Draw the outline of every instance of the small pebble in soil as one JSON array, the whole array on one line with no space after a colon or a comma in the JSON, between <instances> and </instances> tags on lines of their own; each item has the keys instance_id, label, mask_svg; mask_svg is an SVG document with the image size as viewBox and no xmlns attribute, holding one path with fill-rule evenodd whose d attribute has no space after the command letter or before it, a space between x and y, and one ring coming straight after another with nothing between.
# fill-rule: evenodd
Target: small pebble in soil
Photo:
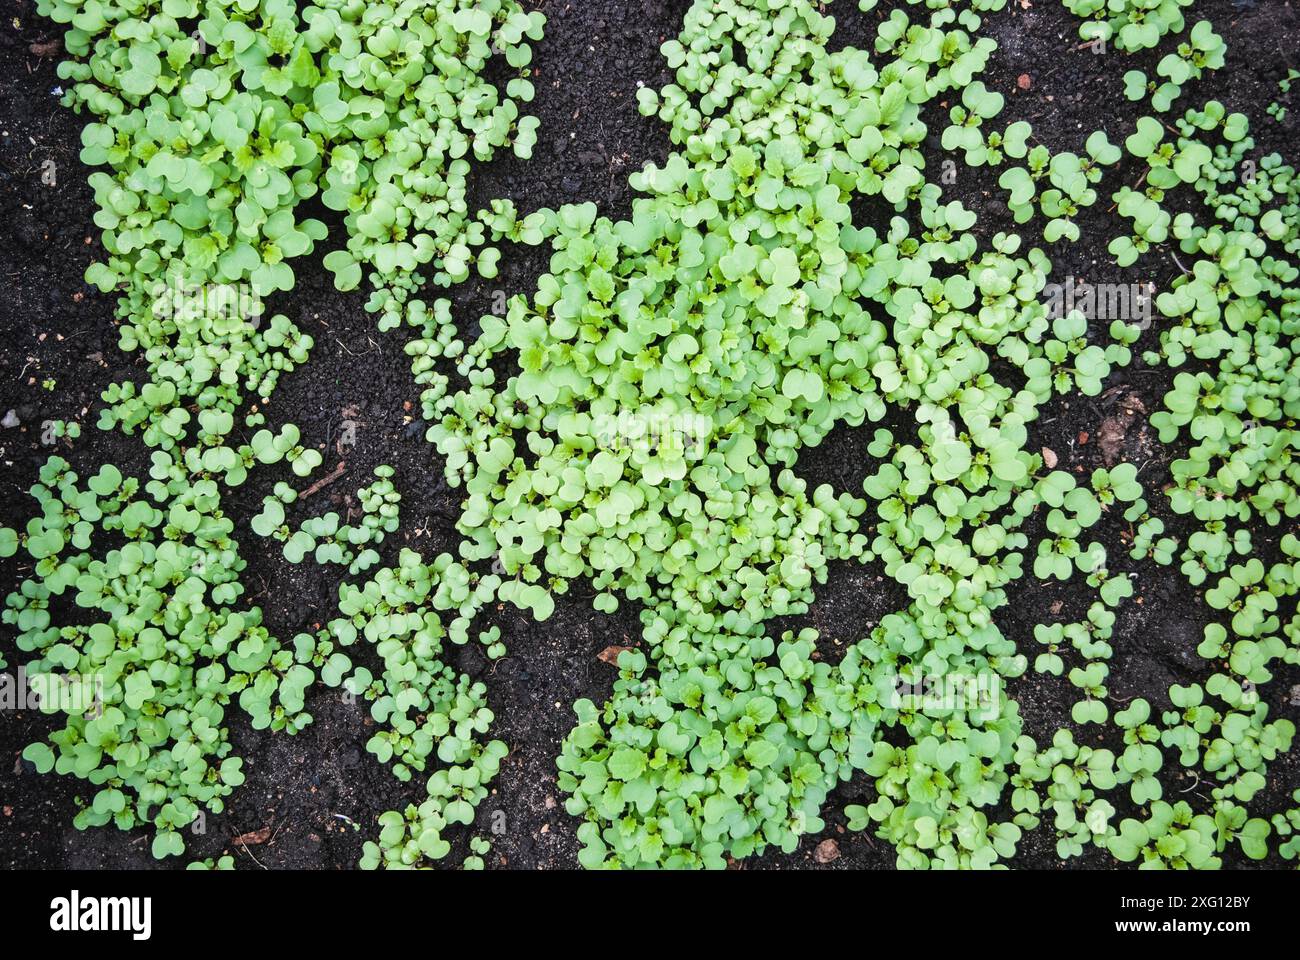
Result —
<instances>
[{"instance_id":1,"label":"small pebble in soil","mask_svg":"<svg viewBox=\"0 0 1300 960\"><path fill-rule=\"evenodd\" d=\"M820 864L828 864L838 859L841 855L837 842L832 839L827 839L820 842L815 849L814 854L815 861Z\"/></svg>"}]
</instances>

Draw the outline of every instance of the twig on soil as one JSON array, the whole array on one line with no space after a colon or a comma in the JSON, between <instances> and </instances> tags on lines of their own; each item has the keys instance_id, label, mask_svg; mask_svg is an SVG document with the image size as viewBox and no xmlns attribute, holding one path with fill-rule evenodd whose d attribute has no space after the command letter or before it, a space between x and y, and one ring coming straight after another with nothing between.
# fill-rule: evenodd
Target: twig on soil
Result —
<instances>
[{"instance_id":1,"label":"twig on soil","mask_svg":"<svg viewBox=\"0 0 1300 960\"><path fill-rule=\"evenodd\" d=\"M356 357L362 356L372 351L364 351L361 353L355 353L348 348L342 341L335 337L336 342L349 356Z\"/></svg>"},{"instance_id":2,"label":"twig on soil","mask_svg":"<svg viewBox=\"0 0 1300 960\"><path fill-rule=\"evenodd\" d=\"M267 869L248 847L247 844L241 844L241 846L244 851L261 869L265 870Z\"/></svg>"},{"instance_id":3,"label":"twig on soil","mask_svg":"<svg viewBox=\"0 0 1300 960\"><path fill-rule=\"evenodd\" d=\"M314 483L299 495L299 500L305 499L309 497L344 475L346 471L346 461L341 461L332 473L322 478Z\"/></svg>"}]
</instances>

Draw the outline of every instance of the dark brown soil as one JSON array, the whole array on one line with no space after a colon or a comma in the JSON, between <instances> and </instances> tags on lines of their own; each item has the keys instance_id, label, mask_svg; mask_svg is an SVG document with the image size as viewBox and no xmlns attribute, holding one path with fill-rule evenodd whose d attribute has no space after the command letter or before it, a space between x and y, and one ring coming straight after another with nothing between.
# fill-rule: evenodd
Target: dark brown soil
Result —
<instances>
[{"instance_id":1,"label":"dark brown soil","mask_svg":"<svg viewBox=\"0 0 1300 960\"><path fill-rule=\"evenodd\" d=\"M36 15L34 0L12 0L0 29L0 414L14 408L23 425L0 431L0 524L24 524L34 503L25 494L45 458L56 450L77 464L148 462L139 441L94 429L100 391L113 381L139 377L133 359L117 349L111 299L83 283L84 270L100 251L86 169L78 163L80 118L57 103L56 56L32 51L59 34ZM505 157L477 169L474 198L512 197L523 211L591 199L614 218L630 210L629 172L669 151L665 129L635 111L636 83L659 85L668 77L657 45L678 31L687 0L540 0L549 24L536 52L539 143L529 163ZM359 293L338 295L319 261L342 231L325 212L333 240L296 264L297 287L270 307L293 317L317 342L309 364L280 382L269 416L295 423L326 454L321 476L345 458L347 475L308 502L301 515L340 508L380 462L394 465L403 499L401 532L383 546L387 563L404 544L430 555L454 549L458 497L442 482L441 462L404 405L419 413L418 393L397 335L378 333ZM510 656L493 666L476 649L461 650L458 665L484 680L497 721L493 733L512 747L491 797L480 806L478 832L495 835L489 866L554 869L576 867L576 823L564 812L553 765L576 698L606 699L616 671L595 657L605 646L634 644L640 635L634 610L595 615L580 586L540 625L510 609L495 611ZM188 848L196 858L233 853L241 868L346 868L354 866L380 812L424 797L420 779L404 786L365 751L367 712L320 687L308 704L316 721L296 738L255 732L231 709L232 738L249 778ZM1080 151L1089 132L1100 127L1119 143L1136 113L1120 92L1125 70L1154 67L1157 56L1096 55L1078 46L1077 21L1055 0L1013 0L987 26L999 44L984 82L1008 97L1002 120L1029 119L1037 138L1053 148ZM0 867L153 867L148 830L77 832L71 825L79 782L25 770L18 753L49 726L39 714L0 714ZM1137 595L1120 608L1110 688L1116 706L1138 695L1162 705L1168 685L1208 675L1194 648L1213 613L1174 569L1133 563ZM1240 12L1229 0L1207 0L1194 6L1229 42L1229 64L1194 89L1197 99L1214 96L1251 117L1260 157L1275 149L1295 163L1296 104L1281 126L1263 112L1300 45L1300 13L1290 0L1264 0ZM245 528L265 492L288 472L262 471L226 500L242 528L249 602L260 604L273 631L286 639L333 615L339 577L330 569L287 564ZM1158 410L1170 376L1136 362L1113 376L1103 396L1058 401L1045 413L1031 444L1055 450L1061 469L1087 471L1104 462L1096 440L1101 422L1125 405ZM818 628L826 658L903 604L903 592L877 568L836 564L804 624ZM836 791L826 805L827 835L806 838L796 853L748 859L750 869L891 867L895 858L887 843L843 830L843 804L868 796L869 784L862 777ZM1049 250L1058 271L1098 281L1152 279L1163 289L1178 269L1166 253L1154 253L1128 273L1115 267L1104 250L1118 225L1105 197L1081 219L1083 241ZM1030 653L1033 624L1048 621L1058 600L1062 616L1082 615L1092 595L1081 579L1050 587L1027 575L997 617L1004 631ZM873 463L865 448L872 430L843 428L801 457L799 470L809 481L857 492ZM547 253L525 248L505 251L499 280L467 284L455 291L456 315L469 332L491 305L493 289L528 291L546 267ZM1013 688L1028 732L1042 742L1067 720L1074 693L1066 681L1029 675ZM979 214L982 237L1012 227L993 174L958 164L959 180L946 190ZM1172 456L1139 417L1127 432L1119 457L1140 464L1149 490L1164 483ZM1268 791L1251 806L1266 814L1280 808L1300 780L1294 753L1270 767ZM852 0L835 0L843 41L859 45L895 2L863 15ZM1275 712L1300 724L1300 712L1285 701L1300 672L1283 667L1262 693ZM74 448L40 443L42 420L79 419L87 428ZM1017 865L1061 869L1048 831L1024 841ZM1109 517L1094 533L1115 557L1127 558L1121 517ZM347 407L357 407L357 445L340 455L335 444ZM842 857L823 867L812 853L825 836L836 837ZM946 110L931 110L931 163L943 160L937 139ZM12 561L2 561L0 591L25 572ZM233 837L267 828L265 843L234 845ZM1208 806L1208 788L1188 781L1186 797ZM13 670L12 628L2 627L0 638ZM41 182L45 161L53 161L56 184ZM1255 542L1273 543L1281 532L1260 529ZM1042 225L1031 223L1018 232L1030 240ZM1109 865L1093 854L1072 864Z\"/></svg>"}]
</instances>

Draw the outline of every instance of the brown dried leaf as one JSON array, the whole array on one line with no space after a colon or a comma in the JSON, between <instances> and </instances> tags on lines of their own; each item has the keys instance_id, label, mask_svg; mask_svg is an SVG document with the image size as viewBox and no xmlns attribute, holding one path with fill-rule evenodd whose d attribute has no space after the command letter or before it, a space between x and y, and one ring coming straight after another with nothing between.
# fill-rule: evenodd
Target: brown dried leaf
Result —
<instances>
[{"instance_id":1,"label":"brown dried leaf","mask_svg":"<svg viewBox=\"0 0 1300 960\"><path fill-rule=\"evenodd\" d=\"M1128 428L1132 422L1132 417L1114 416L1103 420L1098 431L1098 442L1105 462L1108 467L1114 464L1119 458L1120 453L1127 435Z\"/></svg>"},{"instance_id":2,"label":"brown dried leaf","mask_svg":"<svg viewBox=\"0 0 1300 960\"><path fill-rule=\"evenodd\" d=\"M233 838L232 843L236 845L258 845L266 843L270 837L273 830L268 826L261 829L242 834Z\"/></svg>"},{"instance_id":3,"label":"brown dried leaf","mask_svg":"<svg viewBox=\"0 0 1300 960\"><path fill-rule=\"evenodd\" d=\"M634 647L613 645L609 645L596 656L601 661L611 665L617 666L618 655L627 650L635 649Z\"/></svg>"}]
</instances>

